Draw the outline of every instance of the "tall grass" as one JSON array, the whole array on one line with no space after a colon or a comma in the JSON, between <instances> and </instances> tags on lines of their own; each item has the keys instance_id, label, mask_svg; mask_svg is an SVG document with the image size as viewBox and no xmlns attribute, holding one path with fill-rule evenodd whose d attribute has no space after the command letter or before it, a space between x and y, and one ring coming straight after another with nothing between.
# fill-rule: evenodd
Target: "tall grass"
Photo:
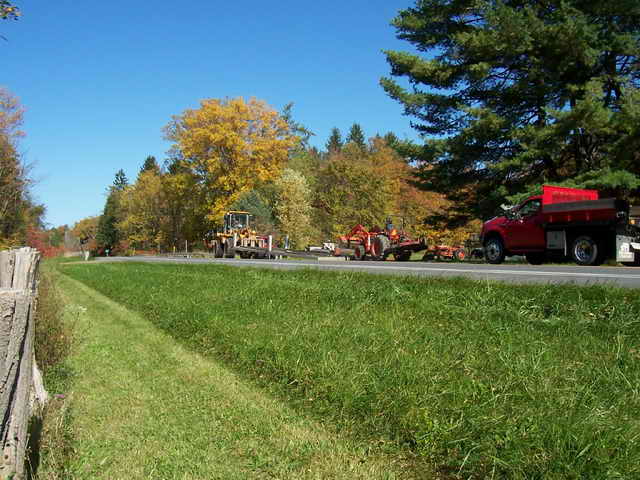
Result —
<instances>
[{"instance_id":1,"label":"tall grass","mask_svg":"<svg viewBox=\"0 0 640 480\"><path fill-rule=\"evenodd\" d=\"M65 304L53 278L54 272L45 268L41 273L38 288L38 300L36 313L35 346L36 359L39 366L45 371L49 371L63 362L70 353L73 340L73 327L63 319Z\"/></svg>"},{"instance_id":2,"label":"tall grass","mask_svg":"<svg viewBox=\"0 0 640 480\"><path fill-rule=\"evenodd\" d=\"M223 359L289 399L291 403L314 412L343 429L391 444L391 448L412 452L453 478L636 478L640 477L640 301L636 291L600 286L516 286L457 279L425 279L311 271L284 272L215 266L123 264L65 265L64 272L146 316L164 330L197 351Z\"/></svg>"},{"instance_id":3,"label":"tall grass","mask_svg":"<svg viewBox=\"0 0 640 480\"><path fill-rule=\"evenodd\" d=\"M69 389L72 375L67 362L75 343L77 334L77 314L72 313L56 283L60 275L55 269L54 265L60 263L60 259L46 261L42 266L39 280L35 329L35 347L36 361L43 372L45 387L51 396L42 414L42 418L35 422L32 428L30 443L31 456L29 464L31 478L54 480L68 478L67 473L68 462L72 454L71 444L72 434L70 424L70 412L64 392Z\"/></svg>"}]
</instances>

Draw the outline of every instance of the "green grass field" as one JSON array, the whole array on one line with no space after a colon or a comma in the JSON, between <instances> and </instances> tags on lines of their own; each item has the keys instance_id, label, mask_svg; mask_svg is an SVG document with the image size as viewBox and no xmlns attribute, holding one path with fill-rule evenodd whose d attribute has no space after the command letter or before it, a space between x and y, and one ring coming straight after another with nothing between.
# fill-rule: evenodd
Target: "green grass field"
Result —
<instances>
[{"instance_id":1,"label":"green grass field","mask_svg":"<svg viewBox=\"0 0 640 480\"><path fill-rule=\"evenodd\" d=\"M387 479L413 478L401 457L386 453L383 448L372 448L336 432L305 414L289 407L215 361L185 348L139 315L70 278L59 276L55 279L64 297L66 324L73 324L77 339L71 355L45 376L52 398L45 417L37 480L76 479L195 479L237 480L271 478L319 479Z\"/></svg>"},{"instance_id":2,"label":"green grass field","mask_svg":"<svg viewBox=\"0 0 640 480\"><path fill-rule=\"evenodd\" d=\"M517 286L457 279L419 279L348 273L337 274L307 270L287 272L205 265L95 264L61 265L61 271L145 318L195 353L215 361L222 361L242 378L250 378L264 392L278 396L293 411L309 414L330 428L400 458L413 458L413 471L450 478L639 478L640 474L640 299L635 291L605 287L549 286ZM118 348L95 343L95 350L111 348L110 355L117 355ZM145 361L152 351L141 353L140 362ZM214 407L203 401L202 412ZM121 328L134 328L123 321Z\"/></svg>"}]
</instances>

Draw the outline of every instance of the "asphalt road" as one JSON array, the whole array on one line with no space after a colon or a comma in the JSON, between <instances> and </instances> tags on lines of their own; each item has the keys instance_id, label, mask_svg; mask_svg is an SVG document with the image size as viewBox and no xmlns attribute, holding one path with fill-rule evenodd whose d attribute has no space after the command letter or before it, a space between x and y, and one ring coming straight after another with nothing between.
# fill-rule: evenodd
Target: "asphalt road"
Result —
<instances>
[{"instance_id":1,"label":"asphalt road","mask_svg":"<svg viewBox=\"0 0 640 480\"><path fill-rule=\"evenodd\" d=\"M392 262L319 260L283 260L215 259L187 258L175 257L171 258L161 257L97 257L97 261L135 261L189 263L212 263L243 267L253 267L282 269L313 268L337 271L361 271L378 274L456 277L467 277L479 280L494 280L512 283L562 284L569 283L584 285L607 284L630 288L640 288L640 268L632 267L589 267L549 265L535 266L520 264L508 264L497 265L462 263L416 262Z\"/></svg>"}]
</instances>

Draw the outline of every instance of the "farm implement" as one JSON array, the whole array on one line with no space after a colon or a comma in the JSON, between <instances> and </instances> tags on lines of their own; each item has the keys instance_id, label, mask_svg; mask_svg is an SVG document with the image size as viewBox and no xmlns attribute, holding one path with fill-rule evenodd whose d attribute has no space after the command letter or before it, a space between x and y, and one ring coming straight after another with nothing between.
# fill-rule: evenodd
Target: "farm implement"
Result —
<instances>
[{"instance_id":1,"label":"farm implement","mask_svg":"<svg viewBox=\"0 0 640 480\"><path fill-rule=\"evenodd\" d=\"M413 253L427 249L426 241L422 240L413 240L405 233L403 229L397 230L389 217L383 230L376 226L368 230L361 224L356 225L346 235L339 238L341 246L335 250L335 255L343 255L351 257L357 260L386 260L391 254L396 261L408 261Z\"/></svg>"},{"instance_id":2,"label":"farm implement","mask_svg":"<svg viewBox=\"0 0 640 480\"><path fill-rule=\"evenodd\" d=\"M423 260L455 260L462 261L467 258L467 254L463 246L436 245L428 247L423 256Z\"/></svg>"}]
</instances>

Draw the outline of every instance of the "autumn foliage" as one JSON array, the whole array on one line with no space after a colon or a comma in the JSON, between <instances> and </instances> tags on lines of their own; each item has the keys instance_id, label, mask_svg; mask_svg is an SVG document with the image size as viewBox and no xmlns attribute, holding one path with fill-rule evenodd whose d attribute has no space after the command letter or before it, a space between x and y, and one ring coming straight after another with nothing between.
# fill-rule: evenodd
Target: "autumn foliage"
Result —
<instances>
[{"instance_id":1,"label":"autumn foliage","mask_svg":"<svg viewBox=\"0 0 640 480\"><path fill-rule=\"evenodd\" d=\"M288 125L280 115L261 101L253 98L246 102L242 97L229 100L209 99L202 101L199 109L188 109L181 115L175 116L165 129L166 138L176 143L172 150L175 161L194 175L200 188L199 193L206 199L208 219L217 221L223 213L240 195L261 183L273 180L279 176L287 160L289 151L296 143L297 138L289 133Z\"/></svg>"},{"instance_id":2,"label":"autumn foliage","mask_svg":"<svg viewBox=\"0 0 640 480\"><path fill-rule=\"evenodd\" d=\"M120 170L109 194L102 217L93 233L94 220L88 219L82 233L99 252L108 249L116 254L129 250L170 251L200 244L208 231L221 223L224 212L228 210L245 210L253 214L260 233L273 235L283 244L286 236L292 247L302 249L309 245L335 240L360 222L369 227L384 225L388 217L415 237L427 237L430 243L461 242L467 234L465 229L450 230L425 223L425 219L441 214L449 205L442 195L421 190L414 185L416 169L395 148L396 136L375 137L366 141L361 127L355 123L343 144L339 131L334 129L329 147L325 153L307 145L310 132L292 120L290 109L280 114L258 99L203 99L199 108L186 110L171 120L164 130L165 137L174 142L162 167L151 157L146 158L135 181L131 185Z\"/></svg>"},{"instance_id":3,"label":"autumn foliage","mask_svg":"<svg viewBox=\"0 0 640 480\"><path fill-rule=\"evenodd\" d=\"M21 129L23 121L23 109L18 99L7 90L0 87L0 249L10 247L23 246L28 244L27 235L29 229L37 229L42 227L42 218L45 211L44 206L36 204L33 200L31 194L31 189L33 182L29 174L29 167L20 153L19 141L25 135Z\"/></svg>"}]
</instances>

